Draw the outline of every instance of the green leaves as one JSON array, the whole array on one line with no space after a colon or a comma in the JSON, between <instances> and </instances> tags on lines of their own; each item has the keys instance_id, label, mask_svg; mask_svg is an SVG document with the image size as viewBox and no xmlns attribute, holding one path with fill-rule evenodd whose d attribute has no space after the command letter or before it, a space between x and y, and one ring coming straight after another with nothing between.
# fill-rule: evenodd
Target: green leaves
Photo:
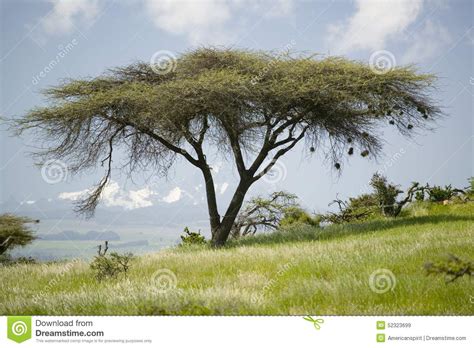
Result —
<instances>
[{"instance_id":1,"label":"green leaves","mask_svg":"<svg viewBox=\"0 0 474 348\"><path fill-rule=\"evenodd\" d=\"M29 244L36 238L28 224L35 223L39 221L27 218L15 216L10 214L4 214L0 216L0 255L1 255L15 247L19 246L23 246Z\"/></svg>"},{"instance_id":2,"label":"green leaves","mask_svg":"<svg viewBox=\"0 0 474 348\"><path fill-rule=\"evenodd\" d=\"M428 274L440 274L444 275L446 283L450 283L465 275L469 277L474 275L474 263L470 260L463 259L451 254L445 260L441 260L436 262L431 262L425 263L424 267Z\"/></svg>"},{"instance_id":3,"label":"green leaves","mask_svg":"<svg viewBox=\"0 0 474 348\"><path fill-rule=\"evenodd\" d=\"M219 152L227 158L230 152L240 175L252 182L261 177L264 160L270 156L274 163L303 139L307 141L310 152L320 148L331 159L336 170L342 169L341 158L359 151L362 157L375 156L381 151L383 142L378 127L391 121L403 135L413 136L412 128L423 129L441 113L428 94L434 88L435 76L418 74L412 67L397 67L384 74L375 74L367 64L338 57L297 56L247 50L200 48L183 54L173 62L173 69L164 73L156 73L149 64L142 62L108 70L105 74L89 79L66 80L44 92L51 102L50 106L34 109L15 123L19 132L30 130L45 144L44 151L36 152L42 162L51 159L65 161L73 174L94 168L99 164L109 163L104 176L86 205L88 210L93 210L103 187L110 177L113 149L120 147L125 154L124 161L118 167L129 168L130 172L146 168L162 176L166 175L177 157L181 156L198 168L208 168L207 158ZM326 141L327 146L317 146ZM213 153L203 153L210 148Z\"/></svg>"}]
</instances>

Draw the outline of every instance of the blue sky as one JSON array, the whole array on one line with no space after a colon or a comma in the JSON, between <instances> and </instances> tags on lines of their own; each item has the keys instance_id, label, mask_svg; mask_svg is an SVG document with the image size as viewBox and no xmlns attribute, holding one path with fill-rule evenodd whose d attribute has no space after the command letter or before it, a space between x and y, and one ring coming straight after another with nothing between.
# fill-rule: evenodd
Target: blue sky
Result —
<instances>
[{"instance_id":1,"label":"blue sky","mask_svg":"<svg viewBox=\"0 0 474 348\"><path fill-rule=\"evenodd\" d=\"M474 38L472 1L412 0L301 1L291 0L234 0L171 1L149 0L115 1L107 0L55 0L45 1L1 0L1 116L19 117L32 107L46 104L40 89L56 84L63 78L93 77L112 67L128 64L138 60L149 62L156 52L164 50L175 55L198 46L212 45L263 50L302 52L341 55L366 62L379 57L391 65L415 64L421 72L431 72L439 75L439 90L435 96L446 114L435 132L421 134L413 141L408 141L387 128L381 130L386 140L385 155L375 162L356 157L343 164L343 172L338 176L319 154L309 158L298 148L284 158L270 178L257 184L251 193L255 194L284 189L297 194L306 208L323 212L338 193L341 199L364 192L371 175L376 171L386 174L390 180L405 187L413 181L466 186L468 177L473 176L473 105L474 85L473 58ZM13 197L20 202L34 202L42 198L63 200L68 203L82 191L92 186L100 178L101 170L74 178L68 176L56 183L46 180L27 153L33 144L28 135L20 139L12 137L0 126L0 201ZM131 210L188 199L198 205L204 204L200 174L184 163L179 163L168 181L149 175L138 175L131 180L114 173L114 183L105 194L103 206ZM225 205L236 182L236 175L225 159L216 157L213 162L221 204Z\"/></svg>"}]
</instances>

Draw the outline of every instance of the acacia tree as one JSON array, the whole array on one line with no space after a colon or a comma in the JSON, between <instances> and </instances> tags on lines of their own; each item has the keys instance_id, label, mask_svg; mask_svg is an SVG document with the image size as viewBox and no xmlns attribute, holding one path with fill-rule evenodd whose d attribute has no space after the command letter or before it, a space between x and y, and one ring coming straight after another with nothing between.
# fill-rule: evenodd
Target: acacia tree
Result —
<instances>
[{"instance_id":1,"label":"acacia tree","mask_svg":"<svg viewBox=\"0 0 474 348\"><path fill-rule=\"evenodd\" d=\"M29 226L29 224L33 223L37 223L40 221L22 217L20 217L9 214L2 214L0 217L0 257L5 254L10 250L16 247L20 246L24 246L30 243L37 238L33 235L33 232Z\"/></svg>"},{"instance_id":2,"label":"acacia tree","mask_svg":"<svg viewBox=\"0 0 474 348\"><path fill-rule=\"evenodd\" d=\"M258 230L268 230L277 229L285 215L286 212L295 211L296 209L301 210L297 202L297 196L293 194L283 191L277 191L279 192L274 192L267 198L260 197L255 197L245 204L236 218L231 231L231 236L234 238L238 238L242 236L254 235Z\"/></svg>"},{"instance_id":3,"label":"acacia tree","mask_svg":"<svg viewBox=\"0 0 474 348\"><path fill-rule=\"evenodd\" d=\"M217 246L225 244L248 189L271 169L279 159L305 139L310 152L322 150L339 170L341 156L346 152L353 154L355 148L363 156L375 156L381 149L381 137L377 130L382 123L391 123L403 134L409 136L414 127L424 127L441 112L427 94L434 84L434 75L418 74L412 67L398 67L384 74L373 72L367 64L334 57L320 59L304 56L279 55L242 50L201 48L179 56L168 73L157 73L155 67L141 62L110 70L97 78L66 81L45 91L51 102L49 106L34 109L16 123L21 132L32 128L40 140L47 141L44 150L37 153L41 160L60 159L67 163L70 171L76 173L95 168L99 162L105 167L105 174L96 187L76 205L79 212L92 215L99 201L102 191L111 178L113 157L119 147L127 154L127 162L120 168L133 172L143 168L152 169L159 175L165 176L177 157L182 157L201 172L204 178L213 244ZM211 168L206 156L210 152L221 152L234 163L239 176L239 181L224 215L219 214Z\"/></svg>"}]
</instances>

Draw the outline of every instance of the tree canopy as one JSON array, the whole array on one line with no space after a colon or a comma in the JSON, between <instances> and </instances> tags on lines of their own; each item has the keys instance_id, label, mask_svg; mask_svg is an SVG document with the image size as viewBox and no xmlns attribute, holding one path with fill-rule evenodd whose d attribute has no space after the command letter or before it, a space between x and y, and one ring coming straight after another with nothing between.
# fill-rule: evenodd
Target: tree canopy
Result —
<instances>
[{"instance_id":1,"label":"tree canopy","mask_svg":"<svg viewBox=\"0 0 474 348\"><path fill-rule=\"evenodd\" d=\"M28 224L39 222L36 220L34 220L9 214L0 215L0 256L3 255L15 247L20 246L24 246L32 242L36 238L33 234L32 230L29 228Z\"/></svg>"},{"instance_id":2,"label":"tree canopy","mask_svg":"<svg viewBox=\"0 0 474 348\"><path fill-rule=\"evenodd\" d=\"M96 167L98 163L105 167L104 177L90 194L78 203L78 211L92 214L111 176L113 157L117 148L126 153L126 161L121 168L132 172L153 168L157 176L165 176L177 158L182 157L200 170L204 176L212 234L215 245L224 243L250 186L272 168L276 161L304 139L310 151L323 151L339 170L341 157L356 150L363 156L375 156L381 151L383 140L377 130L382 125L391 124L408 137L417 129L424 128L441 113L429 96L435 81L434 75L420 74L412 67L397 67L384 74L374 73L367 64L338 57L296 56L230 49L201 48L180 55L168 73L157 73L152 65L141 62L109 70L104 74L95 78L67 80L44 91L50 102L49 106L35 108L16 123L20 131L33 129L39 140L45 140L44 150L37 153L41 160L60 159L66 162L71 173L75 173ZM212 174L206 156L208 151L231 154L240 179L230 204L222 218L218 211Z\"/></svg>"}]
</instances>

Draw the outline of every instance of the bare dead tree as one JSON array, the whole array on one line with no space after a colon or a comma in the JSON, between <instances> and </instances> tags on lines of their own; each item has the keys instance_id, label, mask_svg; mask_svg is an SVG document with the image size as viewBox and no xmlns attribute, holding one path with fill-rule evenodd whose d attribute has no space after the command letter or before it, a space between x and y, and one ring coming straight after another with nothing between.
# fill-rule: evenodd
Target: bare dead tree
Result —
<instances>
[{"instance_id":1,"label":"bare dead tree","mask_svg":"<svg viewBox=\"0 0 474 348\"><path fill-rule=\"evenodd\" d=\"M98 255L101 256L105 256L108 250L108 241L105 241L104 245L104 249L102 249L102 244L98 245Z\"/></svg>"}]
</instances>

